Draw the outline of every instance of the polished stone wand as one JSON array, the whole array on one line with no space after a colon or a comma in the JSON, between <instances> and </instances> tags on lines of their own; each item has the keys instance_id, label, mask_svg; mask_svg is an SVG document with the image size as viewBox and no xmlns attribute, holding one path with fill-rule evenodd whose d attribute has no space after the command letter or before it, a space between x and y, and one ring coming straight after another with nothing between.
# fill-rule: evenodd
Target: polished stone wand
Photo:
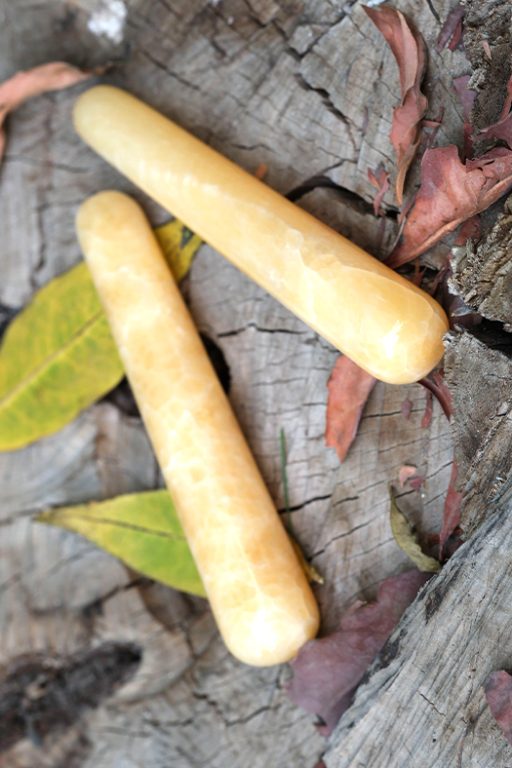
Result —
<instances>
[{"instance_id":1,"label":"polished stone wand","mask_svg":"<svg viewBox=\"0 0 512 768\"><path fill-rule=\"evenodd\" d=\"M118 192L103 192L87 200L78 211L77 226L79 240L91 272L158 460L181 521L224 641L233 654L246 663L262 666L288 661L318 629L319 612L307 580L227 399L208 358L197 331L143 212L132 199Z\"/></svg>"},{"instance_id":2,"label":"polished stone wand","mask_svg":"<svg viewBox=\"0 0 512 768\"><path fill-rule=\"evenodd\" d=\"M372 375L387 382L398 384L412 382L424 377L439 361L443 353L442 337L448 328L446 316L439 304L427 294L318 220L130 94L109 86L96 86L82 95L76 105L74 115L76 128L85 141L109 162L297 315L307 324Z\"/></svg>"}]
</instances>

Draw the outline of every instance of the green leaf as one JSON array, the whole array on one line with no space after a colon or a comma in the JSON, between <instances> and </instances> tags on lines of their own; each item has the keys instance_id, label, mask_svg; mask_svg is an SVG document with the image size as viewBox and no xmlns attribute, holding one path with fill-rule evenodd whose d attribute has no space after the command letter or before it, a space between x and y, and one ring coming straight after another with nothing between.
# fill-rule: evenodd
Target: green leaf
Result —
<instances>
[{"instance_id":1,"label":"green leaf","mask_svg":"<svg viewBox=\"0 0 512 768\"><path fill-rule=\"evenodd\" d=\"M391 529L396 542L400 548L404 551L420 571L425 572L436 572L440 570L440 563L435 559L425 554L422 550L413 531L409 522L398 507L393 490L390 486L389 492L390 494L390 519Z\"/></svg>"},{"instance_id":2,"label":"green leaf","mask_svg":"<svg viewBox=\"0 0 512 768\"><path fill-rule=\"evenodd\" d=\"M205 591L169 493L165 489L121 496L107 501L68 507L52 508L39 515L36 521L61 527L80 534L121 560L130 567L144 575L179 590L206 597Z\"/></svg>"},{"instance_id":3,"label":"green leaf","mask_svg":"<svg viewBox=\"0 0 512 768\"><path fill-rule=\"evenodd\" d=\"M124 375L123 367L86 263L80 263L66 273L54 279L37 293L29 305L9 325L0 348L0 451L19 449L62 428L82 411L115 387ZM175 218L155 231L167 261L179 281L187 273L201 240Z\"/></svg>"},{"instance_id":4,"label":"green leaf","mask_svg":"<svg viewBox=\"0 0 512 768\"><path fill-rule=\"evenodd\" d=\"M6 331L0 351L0 451L20 448L44 436L54 433L76 417L78 413L113 388L123 376L123 368L87 267L83 263L52 281L37 293L27 308L14 319Z\"/></svg>"},{"instance_id":5,"label":"green leaf","mask_svg":"<svg viewBox=\"0 0 512 768\"><path fill-rule=\"evenodd\" d=\"M189 270L193 259L198 249L202 242L200 238L189 229L180 221L176 219L173 219L167 223L154 229L154 232L169 266L178 282L182 280Z\"/></svg>"}]
</instances>

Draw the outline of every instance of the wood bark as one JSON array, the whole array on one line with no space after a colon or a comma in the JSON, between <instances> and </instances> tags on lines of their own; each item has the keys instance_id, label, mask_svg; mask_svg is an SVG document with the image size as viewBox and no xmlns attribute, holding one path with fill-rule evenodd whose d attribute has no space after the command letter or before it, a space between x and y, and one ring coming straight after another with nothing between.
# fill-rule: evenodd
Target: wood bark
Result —
<instances>
[{"instance_id":1,"label":"wood bark","mask_svg":"<svg viewBox=\"0 0 512 768\"><path fill-rule=\"evenodd\" d=\"M485 710L480 684L490 670L506 665L510 619L506 480L492 488L493 471L508 477L509 361L503 348L492 350L487 341L465 336L452 340L448 356L457 407L455 446L468 483L466 520L474 535L416 601L329 743L318 735L312 718L292 706L283 690L288 668L250 669L230 658L218 636L206 604L146 581L76 536L33 523L34 512L48 505L77 503L155 487L162 482L142 425L119 394L89 409L63 431L24 450L0 456L0 665L0 713L15 718L7 736L0 727L1 768L218 767L313 766L324 753L327 766L512 766L511 753ZM385 217L375 219L367 171L383 163L391 172L394 165L389 139L390 120L399 92L395 61L358 2L271 0L133 0L116 4L127 11L117 35L99 34L91 20L116 5L112 0L54 0L50 3L0 0L0 77L56 57L89 66L112 61L108 81L129 89L248 169L268 164L268 183L378 256L389 252L397 213L391 193L385 198ZM454 446L449 425L436 405L430 429L420 428L425 399L422 388L377 386L365 411L357 441L343 466L324 444L326 383L337 352L215 253L203 245L183 288L199 329L221 350L229 367L231 401L283 517L326 582L316 588L325 632L333 628L354 598L372 599L380 580L408 565L389 532L388 489L403 464L415 464L427 480L422 495L401 491L401 504L424 535L439 528ZM129 191L141 201L155 224L167 216L91 152L75 137L69 117L77 89L33 100L9 119L7 153L1 170L0 323L6 322L42 285L80 259L73 228L74 212L85 196L108 186ZM470 70L462 51L435 51L435 40L451 6L449 0L398 2L424 34L431 54L428 83L432 119L445 107L438 143L462 142L462 125L451 79ZM279 455L279 429L287 436L291 512L285 514ZM482 4L496 20L505 57L506 3L490 0ZM477 37L478 3L468 3L472 33ZM405 420L400 407L407 397L412 401L412 416ZM428 258L438 264L448 250L442 244ZM481 61L481 83L493 78Z\"/></svg>"}]
</instances>

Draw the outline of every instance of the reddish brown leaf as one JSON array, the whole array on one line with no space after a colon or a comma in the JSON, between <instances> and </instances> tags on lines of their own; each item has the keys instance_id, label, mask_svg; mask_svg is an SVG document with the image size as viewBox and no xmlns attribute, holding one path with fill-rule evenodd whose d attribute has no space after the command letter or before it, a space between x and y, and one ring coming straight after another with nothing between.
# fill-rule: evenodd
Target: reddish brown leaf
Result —
<instances>
[{"instance_id":1,"label":"reddish brown leaf","mask_svg":"<svg viewBox=\"0 0 512 768\"><path fill-rule=\"evenodd\" d=\"M365 12L383 35L391 49L397 63L399 71L401 92L401 104L394 109L390 138L397 156L397 164L396 195L400 206L403 200L403 190L406 174L418 148L420 125L428 105L427 97L420 90L426 67L426 48L422 36L413 29L403 14L390 6L379 8L364 7Z\"/></svg>"},{"instance_id":2,"label":"reddish brown leaf","mask_svg":"<svg viewBox=\"0 0 512 768\"><path fill-rule=\"evenodd\" d=\"M433 413L433 395L431 391L427 391L425 394L425 410L422 418L421 425L422 428L428 428L431 424Z\"/></svg>"},{"instance_id":3,"label":"reddish brown leaf","mask_svg":"<svg viewBox=\"0 0 512 768\"><path fill-rule=\"evenodd\" d=\"M439 371L434 371L426 377L422 379L418 382L431 393L434 395L440 404L447 419L450 420L453 413L453 406L451 393L446 384L442 375Z\"/></svg>"},{"instance_id":4,"label":"reddish brown leaf","mask_svg":"<svg viewBox=\"0 0 512 768\"><path fill-rule=\"evenodd\" d=\"M436 50L439 52L448 46L450 50L455 50L461 39L462 35L462 23L465 12L463 7L457 4L449 13L442 27L436 43Z\"/></svg>"},{"instance_id":5,"label":"reddish brown leaf","mask_svg":"<svg viewBox=\"0 0 512 768\"><path fill-rule=\"evenodd\" d=\"M478 158L461 163L456 145L425 150L421 166L421 185L414 204L405 224L400 245L394 250L388 263L395 268L407 263L428 249L464 221L487 208L512 187L512 151L505 148L495 148Z\"/></svg>"},{"instance_id":6,"label":"reddish brown leaf","mask_svg":"<svg viewBox=\"0 0 512 768\"><path fill-rule=\"evenodd\" d=\"M377 193L374 198L373 205L374 212L376 216L383 216L384 212L382 208L382 202L385 195L389 188L389 173L384 168L382 164L374 171L368 168L368 178L371 184L377 189Z\"/></svg>"},{"instance_id":7,"label":"reddish brown leaf","mask_svg":"<svg viewBox=\"0 0 512 768\"><path fill-rule=\"evenodd\" d=\"M512 113L504 119L480 131L480 137L504 141L512 149Z\"/></svg>"},{"instance_id":8,"label":"reddish brown leaf","mask_svg":"<svg viewBox=\"0 0 512 768\"><path fill-rule=\"evenodd\" d=\"M440 558L442 558L445 545L447 540L453 533L460 523L462 494L456 489L458 470L457 463L453 461L448 490L444 506L442 527L439 539Z\"/></svg>"},{"instance_id":9,"label":"reddish brown leaf","mask_svg":"<svg viewBox=\"0 0 512 768\"><path fill-rule=\"evenodd\" d=\"M400 488L403 488L407 481L409 480L417 474L417 468L412 465L404 465L400 468L398 477L399 483Z\"/></svg>"},{"instance_id":10,"label":"reddish brown leaf","mask_svg":"<svg viewBox=\"0 0 512 768\"><path fill-rule=\"evenodd\" d=\"M69 87L90 77L93 73L81 70L63 62L53 62L36 67L30 70L19 72L7 80L0 84L0 160L5 146L5 136L2 126L8 114L19 107L27 100L44 92L60 90Z\"/></svg>"},{"instance_id":11,"label":"reddish brown leaf","mask_svg":"<svg viewBox=\"0 0 512 768\"><path fill-rule=\"evenodd\" d=\"M490 674L485 683L485 694L487 702L492 714L508 742L512 745L512 677L506 670L500 670Z\"/></svg>"},{"instance_id":12,"label":"reddish brown leaf","mask_svg":"<svg viewBox=\"0 0 512 768\"><path fill-rule=\"evenodd\" d=\"M414 599L421 586L428 580L429 576L416 570L412 570L389 578L380 583L376 602L367 604L355 603L342 618L339 628L331 634L323 638L309 641L301 650L292 664L294 675L288 687L288 694L294 703L311 713L318 715L323 721L322 731L326 736L332 731L341 715L349 705L356 688L373 660L383 647L405 610Z\"/></svg>"},{"instance_id":13,"label":"reddish brown leaf","mask_svg":"<svg viewBox=\"0 0 512 768\"><path fill-rule=\"evenodd\" d=\"M364 406L377 380L364 371L347 357L342 356L337 359L328 383L328 396L325 441L327 446L335 448L340 461L343 462L357 433L358 427Z\"/></svg>"},{"instance_id":14,"label":"reddish brown leaf","mask_svg":"<svg viewBox=\"0 0 512 768\"><path fill-rule=\"evenodd\" d=\"M480 239L481 233L481 220L479 215L477 214L464 222L461 226L454 241L454 245L462 246L466 244L467 240L470 239L477 241Z\"/></svg>"},{"instance_id":15,"label":"reddish brown leaf","mask_svg":"<svg viewBox=\"0 0 512 768\"><path fill-rule=\"evenodd\" d=\"M409 480L409 484L412 489L416 491L420 491L421 487L425 482L425 477L420 475L416 475Z\"/></svg>"},{"instance_id":16,"label":"reddish brown leaf","mask_svg":"<svg viewBox=\"0 0 512 768\"><path fill-rule=\"evenodd\" d=\"M262 180L265 178L268 172L268 165L265 163L261 162L257 167L254 173L254 175L257 179Z\"/></svg>"}]
</instances>

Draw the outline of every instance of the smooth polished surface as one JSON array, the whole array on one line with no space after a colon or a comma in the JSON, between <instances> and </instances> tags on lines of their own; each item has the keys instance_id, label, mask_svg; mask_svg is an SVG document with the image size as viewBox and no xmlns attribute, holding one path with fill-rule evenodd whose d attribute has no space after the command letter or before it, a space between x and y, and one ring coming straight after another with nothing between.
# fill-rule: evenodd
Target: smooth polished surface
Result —
<instances>
[{"instance_id":1,"label":"smooth polished surface","mask_svg":"<svg viewBox=\"0 0 512 768\"><path fill-rule=\"evenodd\" d=\"M422 378L438 363L443 353L442 337L449 327L444 311L431 297L316 219L128 93L109 86L97 86L84 93L76 104L74 116L77 131L90 146L325 338L374 376L390 383L408 383Z\"/></svg>"},{"instance_id":2,"label":"smooth polished surface","mask_svg":"<svg viewBox=\"0 0 512 768\"><path fill-rule=\"evenodd\" d=\"M80 243L111 325L128 376L163 473L200 572L220 630L228 648L238 658L252 665L270 665L289 660L318 629L318 610L310 588L227 399L211 365L195 327L143 212L131 198L116 192L102 192L85 202L78 213L77 228Z\"/></svg>"}]
</instances>

